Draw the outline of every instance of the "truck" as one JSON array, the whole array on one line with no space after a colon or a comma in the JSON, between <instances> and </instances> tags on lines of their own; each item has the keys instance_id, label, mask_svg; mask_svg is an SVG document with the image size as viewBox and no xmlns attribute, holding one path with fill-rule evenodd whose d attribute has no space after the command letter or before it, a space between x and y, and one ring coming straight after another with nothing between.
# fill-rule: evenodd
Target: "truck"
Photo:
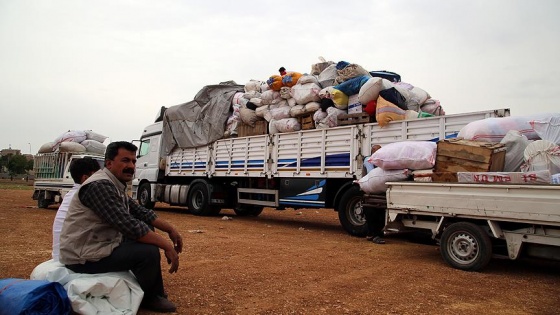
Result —
<instances>
[{"instance_id":1,"label":"truck","mask_svg":"<svg viewBox=\"0 0 560 315\"><path fill-rule=\"evenodd\" d=\"M509 116L509 109L499 109L392 122L382 128L376 123L360 123L324 129L315 129L212 140L207 144L191 147L178 144L185 135L193 138L205 135L206 130L195 125L200 116L177 121L175 125L168 122L170 118L166 116L172 108L175 113L202 112L198 107L202 102L196 101L174 106L167 109L161 109L155 122L145 127L138 142L138 152L135 177L132 182L132 197L145 207L153 208L156 202L185 207L194 215L218 215L222 209L232 209L238 216L258 216L265 207L280 209L324 208L337 210L340 224L350 235L363 236L367 229L360 202L363 193L352 183L363 176L362 164L365 156L369 156L372 144L386 144L391 142L409 140L435 140L455 136L464 126L473 121L493 117ZM204 96L211 93L198 93Z\"/></svg>"},{"instance_id":2,"label":"truck","mask_svg":"<svg viewBox=\"0 0 560 315\"><path fill-rule=\"evenodd\" d=\"M87 152L51 152L49 153L40 153L34 156L34 171L35 175L33 200L37 200L37 204L39 208L47 208L52 204L61 203L67 192L73 187L74 183L69 170L70 163L75 159L89 157L97 160L102 168L104 161L104 155Z\"/></svg>"},{"instance_id":3,"label":"truck","mask_svg":"<svg viewBox=\"0 0 560 315\"><path fill-rule=\"evenodd\" d=\"M387 182L388 187L386 195L364 195L364 205L379 208L386 208L386 229L399 232L414 231L426 231L438 242L441 255L446 263L455 268L470 271L480 270L488 264L492 257L508 258L514 260L523 257L533 257L560 260L560 185L454 183L412 182Z\"/></svg>"}]
</instances>

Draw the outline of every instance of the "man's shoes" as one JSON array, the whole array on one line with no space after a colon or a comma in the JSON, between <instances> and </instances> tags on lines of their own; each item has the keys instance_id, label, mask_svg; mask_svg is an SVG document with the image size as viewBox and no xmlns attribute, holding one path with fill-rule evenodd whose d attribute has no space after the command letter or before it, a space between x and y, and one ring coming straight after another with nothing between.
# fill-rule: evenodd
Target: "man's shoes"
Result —
<instances>
[{"instance_id":1,"label":"man's shoes","mask_svg":"<svg viewBox=\"0 0 560 315\"><path fill-rule=\"evenodd\" d=\"M154 297L148 298L143 299L142 304L141 302L141 307L149 310L157 312L166 313L176 312L176 308L175 304L168 300L164 297L158 296Z\"/></svg>"},{"instance_id":2,"label":"man's shoes","mask_svg":"<svg viewBox=\"0 0 560 315\"><path fill-rule=\"evenodd\" d=\"M367 236L366 239L367 240L372 242L376 244L385 244L385 240L382 238L378 236L372 237L374 236Z\"/></svg>"}]
</instances>

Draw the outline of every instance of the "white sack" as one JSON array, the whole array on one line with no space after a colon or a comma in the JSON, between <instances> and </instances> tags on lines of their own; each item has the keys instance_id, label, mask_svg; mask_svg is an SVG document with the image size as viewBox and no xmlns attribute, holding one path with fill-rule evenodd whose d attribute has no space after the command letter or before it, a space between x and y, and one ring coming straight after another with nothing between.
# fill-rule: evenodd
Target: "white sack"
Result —
<instances>
[{"instance_id":1,"label":"white sack","mask_svg":"<svg viewBox=\"0 0 560 315\"><path fill-rule=\"evenodd\" d=\"M254 104L255 106L259 107L265 105L262 99L260 98L252 98L248 101Z\"/></svg>"},{"instance_id":2,"label":"white sack","mask_svg":"<svg viewBox=\"0 0 560 315\"><path fill-rule=\"evenodd\" d=\"M506 172L519 172L520 168L524 161L524 152L526 148L530 142L526 136L522 135L519 131L515 130L510 130L500 142L500 143L505 144L506 152L503 171Z\"/></svg>"},{"instance_id":3,"label":"white sack","mask_svg":"<svg viewBox=\"0 0 560 315\"><path fill-rule=\"evenodd\" d=\"M105 153L106 147L103 143L93 140L85 140L80 143L80 144L85 147L85 151L88 152L102 155Z\"/></svg>"},{"instance_id":4,"label":"white sack","mask_svg":"<svg viewBox=\"0 0 560 315\"><path fill-rule=\"evenodd\" d=\"M382 147L369 157L368 161L381 168L386 170L401 169L406 169L416 170L433 168L435 163L437 146L436 142L426 141L402 141L388 144Z\"/></svg>"},{"instance_id":5,"label":"white sack","mask_svg":"<svg viewBox=\"0 0 560 315\"><path fill-rule=\"evenodd\" d=\"M137 281L131 272L114 272L95 274L86 274L76 273L66 268L62 263L51 260L39 264L32 272L30 278L32 280L46 280L52 282L57 282L61 284L67 292L71 305L72 309L75 313L88 315L107 314L122 314L131 315L137 313L144 294Z\"/></svg>"},{"instance_id":6,"label":"white sack","mask_svg":"<svg viewBox=\"0 0 560 315\"><path fill-rule=\"evenodd\" d=\"M308 83L306 84L297 84L293 86L291 90L292 96L296 101L297 104L304 105L310 102L316 102L320 101L319 92L321 90L320 86L314 83Z\"/></svg>"},{"instance_id":7,"label":"white sack","mask_svg":"<svg viewBox=\"0 0 560 315\"><path fill-rule=\"evenodd\" d=\"M261 106L256 108L255 113L257 117L259 117L263 118L267 112L269 112L270 108L269 110L270 105L265 105L267 106Z\"/></svg>"},{"instance_id":8,"label":"white sack","mask_svg":"<svg viewBox=\"0 0 560 315\"><path fill-rule=\"evenodd\" d=\"M547 170L552 174L560 173L560 146L546 140L537 140L527 145L527 146L524 152L525 163L521 166L521 170L524 172L532 171Z\"/></svg>"},{"instance_id":9,"label":"white sack","mask_svg":"<svg viewBox=\"0 0 560 315\"><path fill-rule=\"evenodd\" d=\"M316 124L320 122L327 117L327 113L321 110L318 110L314 113L313 118L313 119L315 123Z\"/></svg>"},{"instance_id":10,"label":"white sack","mask_svg":"<svg viewBox=\"0 0 560 315\"><path fill-rule=\"evenodd\" d=\"M288 105L292 107L296 105L297 105L297 103L295 99L293 98L289 98L288 100L287 98Z\"/></svg>"},{"instance_id":11,"label":"white sack","mask_svg":"<svg viewBox=\"0 0 560 315\"><path fill-rule=\"evenodd\" d=\"M48 142L44 144L39 148L38 153L51 153L53 152L53 148L55 145L55 143L53 142Z\"/></svg>"},{"instance_id":12,"label":"white sack","mask_svg":"<svg viewBox=\"0 0 560 315\"><path fill-rule=\"evenodd\" d=\"M338 116L343 114L347 114L345 110L341 110L334 107L330 107L328 108L327 109L327 113L326 117L321 120L320 122L316 123L316 129L323 129L335 127L338 125Z\"/></svg>"},{"instance_id":13,"label":"white sack","mask_svg":"<svg viewBox=\"0 0 560 315\"><path fill-rule=\"evenodd\" d=\"M509 130L516 130L527 137L530 140L539 140L540 138L531 125L529 121L538 120L543 120L550 116L550 114L538 114L540 115L522 116L514 116L495 118L488 118L472 122L468 124L460 130L458 137L461 137L467 140L472 140L492 142L500 142Z\"/></svg>"},{"instance_id":14,"label":"white sack","mask_svg":"<svg viewBox=\"0 0 560 315\"><path fill-rule=\"evenodd\" d=\"M68 152L81 153L86 152L86 149L82 144L74 142L61 142L58 148L59 153L60 152Z\"/></svg>"},{"instance_id":15,"label":"white sack","mask_svg":"<svg viewBox=\"0 0 560 315\"><path fill-rule=\"evenodd\" d=\"M245 106L249 100L243 97L244 93L243 92L239 92L235 94L232 100L232 106L238 105L236 106Z\"/></svg>"},{"instance_id":16,"label":"white sack","mask_svg":"<svg viewBox=\"0 0 560 315\"><path fill-rule=\"evenodd\" d=\"M87 135L85 131L79 130L71 130L62 134L54 140L53 151L56 151L61 143L66 142L74 142L79 143L87 139ZM105 140L104 138L103 141Z\"/></svg>"},{"instance_id":17,"label":"white sack","mask_svg":"<svg viewBox=\"0 0 560 315\"><path fill-rule=\"evenodd\" d=\"M290 118L290 111L291 107L287 106L282 106L284 107L280 107L273 109L270 110L270 114L273 120L278 120L286 118Z\"/></svg>"},{"instance_id":18,"label":"white sack","mask_svg":"<svg viewBox=\"0 0 560 315\"><path fill-rule=\"evenodd\" d=\"M394 85L391 82L385 79L378 77L372 77L367 82L362 85L359 91L358 95L360 103L365 104L373 100L376 100L379 96L380 91L390 88Z\"/></svg>"},{"instance_id":19,"label":"white sack","mask_svg":"<svg viewBox=\"0 0 560 315\"><path fill-rule=\"evenodd\" d=\"M320 103L316 102L310 102L304 105L304 109L306 113L310 113L313 112L313 113L320 109Z\"/></svg>"},{"instance_id":20,"label":"white sack","mask_svg":"<svg viewBox=\"0 0 560 315\"><path fill-rule=\"evenodd\" d=\"M313 84L319 85L319 81L318 81L317 77L316 77L312 75L302 75L299 79L297 83L300 84L315 83Z\"/></svg>"},{"instance_id":21,"label":"white sack","mask_svg":"<svg viewBox=\"0 0 560 315\"><path fill-rule=\"evenodd\" d=\"M287 100L287 99L291 98L291 87L281 87L280 92L280 97Z\"/></svg>"},{"instance_id":22,"label":"white sack","mask_svg":"<svg viewBox=\"0 0 560 315\"><path fill-rule=\"evenodd\" d=\"M324 69L318 76L319 85L323 88L330 86L334 86L334 82L336 77L337 77L338 73L337 74L336 64L331 64L331 65Z\"/></svg>"},{"instance_id":23,"label":"white sack","mask_svg":"<svg viewBox=\"0 0 560 315\"><path fill-rule=\"evenodd\" d=\"M261 94L261 99L264 100L268 100L272 101L281 98L280 93L280 92L272 90L269 90L262 93Z\"/></svg>"},{"instance_id":24,"label":"white sack","mask_svg":"<svg viewBox=\"0 0 560 315\"><path fill-rule=\"evenodd\" d=\"M304 105L296 105L292 107L291 106L290 112L290 116L293 117L301 116L301 115L305 114L305 109Z\"/></svg>"},{"instance_id":25,"label":"white sack","mask_svg":"<svg viewBox=\"0 0 560 315\"><path fill-rule=\"evenodd\" d=\"M253 91L260 92L261 90L261 86L262 82L257 80L251 80L245 84L244 89L245 92Z\"/></svg>"},{"instance_id":26,"label":"white sack","mask_svg":"<svg viewBox=\"0 0 560 315\"><path fill-rule=\"evenodd\" d=\"M86 135L86 140L93 140L103 143L108 137L105 136L95 132L91 130L87 130L85 131Z\"/></svg>"},{"instance_id":27,"label":"white sack","mask_svg":"<svg viewBox=\"0 0 560 315\"><path fill-rule=\"evenodd\" d=\"M243 108L240 108L240 117L243 122L248 125L252 127L254 127L257 120L259 120L254 110L249 109L245 107L241 107Z\"/></svg>"},{"instance_id":28,"label":"white sack","mask_svg":"<svg viewBox=\"0 0 560 315\"><path fill-rule=\"evenodd\" d=\"M542 140L547 140L556 144L560 145L560 114L553 114L553 116L544 119L534 120L529 123L535 131Z\"/></svg>"},{"instance_id":29,"label":"white sack","mask_svg":"<svg viewBox=\"0 0 560 315\"><path fill-rule=\"evenodd\" d=\"M277 131L281 133L297 131L301 130L301 126L297 119L295 118L284 118L286 119L276 120L271 120L271 125L273 122L273 130Z\"/></svg>"},{"instance_id":30,"label":"white sack","mask_svg":"<svg viewBox=\"0 0 560 315\"><path fill-rule=\"evenodd\" d=\"M399 181L403 181L407 179L409 175L409 171L405 169L397 170L384 170L381 168L375 168L365 176L356 181L359 185L361 190L369 194L383 193L386 192L387 188L386 182Z\"/></svg>"},{"instance_id":31,"label":"white sack","mask_svg":"<svg viewBox=\"0 0 560 315\"><path fill-rule=\"evenodd\" d=\"M252 99L253 98L259 98L261 97L261 93L257 91L251 91L244 93L242 97L248 100Z\"/></svg>"}]
</instances>

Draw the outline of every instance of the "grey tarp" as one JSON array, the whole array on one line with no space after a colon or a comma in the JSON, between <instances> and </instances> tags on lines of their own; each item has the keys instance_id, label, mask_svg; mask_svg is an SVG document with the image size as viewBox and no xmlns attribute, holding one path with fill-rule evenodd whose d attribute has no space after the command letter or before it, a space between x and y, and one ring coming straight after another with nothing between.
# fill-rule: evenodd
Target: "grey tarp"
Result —
<instances>
[{"instance_id":1,"label":"grey tarp","mask_svg":"<svg viewBox=\"0 0 560 315\"><path fill-rule=\"evenodd\" d=\"M206 86L198 92L193 101L171 107L166 110L163 118L162 153L167 155L177 146L181 148L191 148L206 145L222 138L226 127L226 122L230 112L231 102L235 93L240 92L244 90L242 85L238 85L231 81L215 85L210 85Z\"/></svg>"}]
</instances>

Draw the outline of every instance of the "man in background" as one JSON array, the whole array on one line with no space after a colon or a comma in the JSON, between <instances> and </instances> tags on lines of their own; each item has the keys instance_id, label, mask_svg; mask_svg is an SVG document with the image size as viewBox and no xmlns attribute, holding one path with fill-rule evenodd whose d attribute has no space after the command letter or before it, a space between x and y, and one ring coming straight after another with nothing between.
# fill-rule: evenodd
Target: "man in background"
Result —
<instances>
[{"instance_id":1,"label":"man in background","mask_svg":"<svg viewBox=\"0 0 560 315\"><path fill-rule=\"evenodd\" d=\"M100 169L100 165L96 160L86 156L85 158L75 159L70 164L69 170L74 183L73 187L68 191L58 209L53 224L53 244L52 257L54 261L59 261L60 251L60 235L64 221L66 217L69 205L76 191L78 190L82 183L94 173Z\"/></svg>"}]
</instances>

